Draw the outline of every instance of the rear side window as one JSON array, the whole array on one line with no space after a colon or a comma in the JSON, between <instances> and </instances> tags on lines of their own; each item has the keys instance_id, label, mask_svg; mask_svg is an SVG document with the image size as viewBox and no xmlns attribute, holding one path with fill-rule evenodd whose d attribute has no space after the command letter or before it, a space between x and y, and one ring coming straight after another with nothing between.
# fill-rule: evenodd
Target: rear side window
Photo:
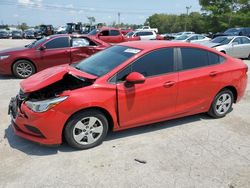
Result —
<instances>
[{"instance_id":1,"label":"rear side window","mask_svg":"<svg viewBox=\"0 0 250 188\"><path fill-rule=\"evenodd\" d=\"M69 38L67 37L61 37L53 39L45 44L45 46L47 49L60 48L64 48L69 47Z\"/></svg>"},{"instance_id":2,"label":"rear side window","mask_svg":"<svg viewBox=\"0 0 250 188\"><path fill-rule=\"evenodd\" d=\"M116 36L120 35L120 32L116 30L111 30L110 32L110 36Z\"/></svg>"},{"instance_id":3,"label":"rear side window","mask_svg":"<svg viewBox=\"0 0 250 188\"><path fill-rule=\"evenodd\" d=\"M201 67L206 66L210 65L209 64L208 56L207 51L193 48L181 48L182 58L182 69L185 70Z\"/></svg>"},{"instance_id":4,"label":"rear side window","mask_svg":"<svg viewBox=\"0 0 250 188\"><path fill-rule=\"evenodd\" d=\"M225 58L221 56L211 52L207 52L208 54L209 61L209 65L212 65L219 64L225 61Z\"/></svg>"}]
</instances>

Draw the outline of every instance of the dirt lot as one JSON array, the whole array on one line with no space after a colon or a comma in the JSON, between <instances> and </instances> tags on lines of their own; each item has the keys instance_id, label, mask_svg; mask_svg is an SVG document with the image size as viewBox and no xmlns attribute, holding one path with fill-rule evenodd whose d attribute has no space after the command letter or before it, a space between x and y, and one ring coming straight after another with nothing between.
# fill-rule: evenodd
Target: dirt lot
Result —
<instances>
[{"instance_id":1,"label":"dirt lot","mask_svg":"<svg viewBox=\"0 0 250 188\"><path fill-rule=\"evenodd\" d=\"M233 110L226 118L214 120L203 114L160 123L153 126L150 125L117 133L113 133L109 134L105 142L100 146L93 149L82 151L76 151L65 145L51 148L35 144L13 135L13 132L10 126L10 119L7 115L7 108L10 97L15 95L19 89L19 80L12 77L0 77L0 187L116 187L186 187L205 187L209 188L218 187L242 188L250 187L250 85L248 85L247 92L244 98L241 102L234 106ZM9 47L23 45L31 41L23 40L13 40L0 40L0 50ZM137 162L133 159L145 160L146 164ZM250 62L245 61L250 67Z\"/></svg>"}]
</instances>

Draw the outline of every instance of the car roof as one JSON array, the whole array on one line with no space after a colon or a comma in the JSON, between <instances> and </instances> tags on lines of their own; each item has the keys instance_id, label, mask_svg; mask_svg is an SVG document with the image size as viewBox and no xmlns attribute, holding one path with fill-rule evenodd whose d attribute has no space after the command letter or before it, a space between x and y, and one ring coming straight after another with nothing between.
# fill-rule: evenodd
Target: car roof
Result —
<instances>
[{"instance_id":1,"label":"car roof","mask_svg":"<svg viewBox=\"0 0 250 188\"><path fill-rule=\"evenodd\" d=\"M155 40L150 41L150 40L148 41L138 41L124 42L117 45L120 45L125 46L133 48L137 48L142 50L146 50L150 51L156 49L168 47L191 47L203 49L211 51L211 49L207 47L196 44L184 42L165 41L157 40L153 41Z\"/></svg>"}]
</instances>

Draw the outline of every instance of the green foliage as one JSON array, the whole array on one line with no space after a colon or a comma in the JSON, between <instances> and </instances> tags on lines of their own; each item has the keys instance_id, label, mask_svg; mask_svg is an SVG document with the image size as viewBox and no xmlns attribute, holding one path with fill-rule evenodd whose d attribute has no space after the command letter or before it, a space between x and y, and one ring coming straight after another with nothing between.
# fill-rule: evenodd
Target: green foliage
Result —
<instances>
[{"instance_id":1,"label":"green foliage","mask_svg":"<svg viewBox=\"0 0 250 188\"><path fill-rule=\"evenodd\" d=\"M185 31L185 23L187 26L186 30L193 31L197 33L205 33L212 32L214 33L224 31L231 27L250 27L250 0L199 0L200 4L202 7L202 14L198 12L193 12L189 15L183 14L179 15L169 14L155 14L149 17L146 21L152 27L157 27L160 33L172 33L181 31Z\"/></svg>"},{"instance_id":2,"label":"green foliage","mask_svg":"<svg viewBox=\"0 0 250 188\"><path fill-rule=\"evenodd\" d=\"M17 28L22 30L23 31L28 29L30 27L26 24L28 23L23 23L19 25L18 24Z\"/></svg>"}]
</instances>

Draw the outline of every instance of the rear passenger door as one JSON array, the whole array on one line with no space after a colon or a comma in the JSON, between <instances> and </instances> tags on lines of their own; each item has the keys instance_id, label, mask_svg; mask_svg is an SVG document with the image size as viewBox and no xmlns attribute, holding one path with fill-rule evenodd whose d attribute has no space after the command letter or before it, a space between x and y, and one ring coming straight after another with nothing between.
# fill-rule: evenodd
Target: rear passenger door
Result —
<instances>
[{"instance_id":1,"label":"rear passenger door","mask_svg":"<svg viewBox=\"0 0 250 188\"><path fill-rule=\"evenodd\" d=\"M196 48L179 48L179 74L178 91L178 95L176 109L176 114L191 114L203 112L207 111L216 93L221 87L224 76L223 69L220 63L224 61L224 58L214 53L203 50Z\"/></svg>"}]
</instances>

